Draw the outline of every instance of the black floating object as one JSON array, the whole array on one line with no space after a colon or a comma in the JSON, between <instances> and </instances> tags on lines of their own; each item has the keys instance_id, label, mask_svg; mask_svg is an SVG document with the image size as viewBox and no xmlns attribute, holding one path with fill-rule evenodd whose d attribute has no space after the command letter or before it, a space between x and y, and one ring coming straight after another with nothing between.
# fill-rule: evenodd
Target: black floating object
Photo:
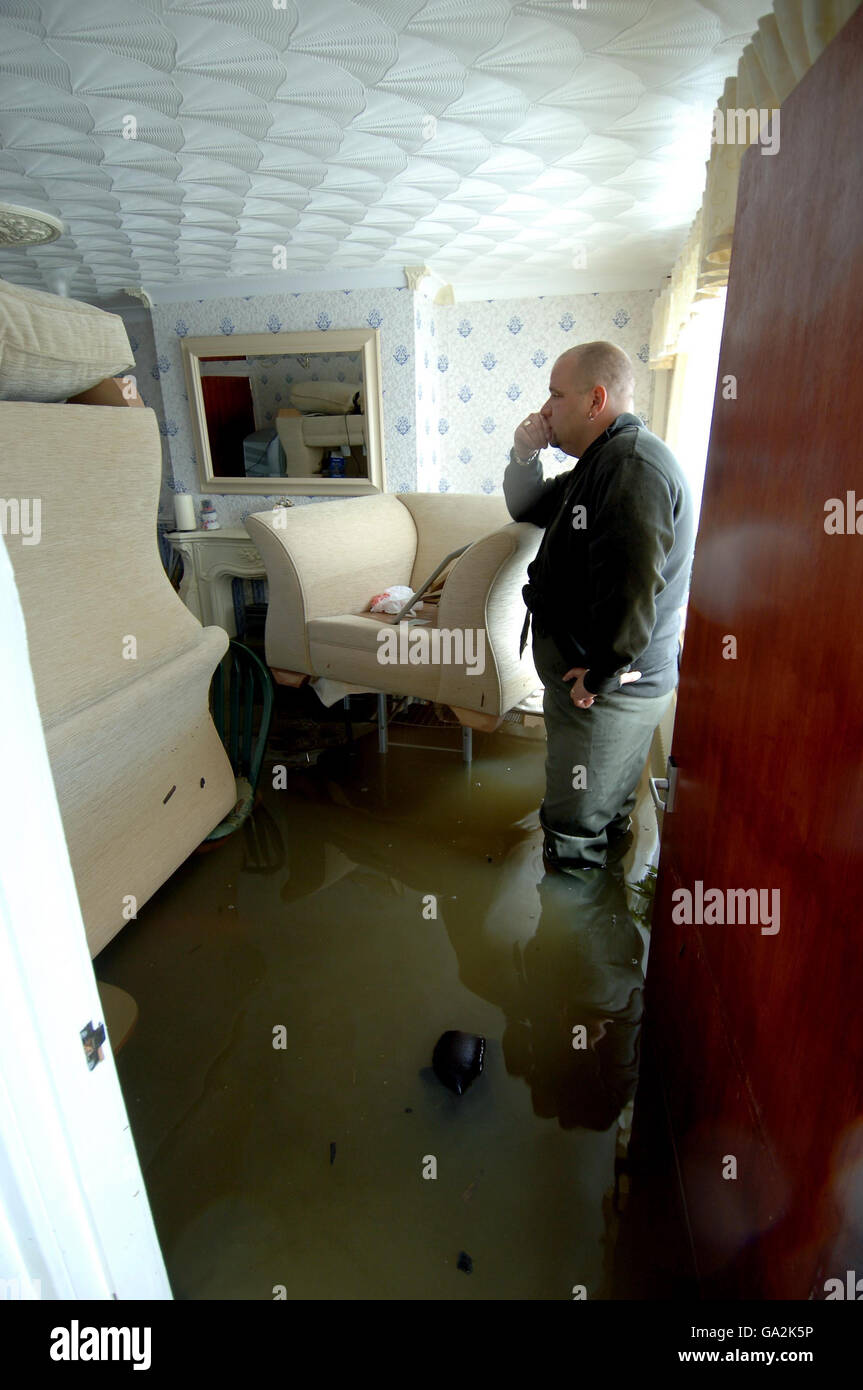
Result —
<instances>
[{"instance_id":1,"label":"black floating object","mask_svg":"<svg viewBox=\"0 0 863 1390\"><path fill-rule=\"evenodd\" d=\"M460 1096L482 1072L486 1038L454 1030L444 1032L435 1046L432 1062L434 1073L442 1083Z\"/></svg>"},{"instance_id":2,"label":"black floating object","mask_svg":"<svg viewBox=\"0 0 863 1390\"><path fill-rule=\"evenodd\" d=\"M329 1146L330 1158L330 1167L334 1164L336 1153L336 1143L331 1141Z\"/></svg>"},{"instance_id":3,"label":"black floating object","mask_svg":"<svg viewBox=\"0 0 863 1390\"><path fill-rule=\"evenodd\" d=\"M473 1260L466 1252L462 1251L459 1255L457 1263L458 1270L469 1274L473 1272Z\"/></svg>"}]
</instances>

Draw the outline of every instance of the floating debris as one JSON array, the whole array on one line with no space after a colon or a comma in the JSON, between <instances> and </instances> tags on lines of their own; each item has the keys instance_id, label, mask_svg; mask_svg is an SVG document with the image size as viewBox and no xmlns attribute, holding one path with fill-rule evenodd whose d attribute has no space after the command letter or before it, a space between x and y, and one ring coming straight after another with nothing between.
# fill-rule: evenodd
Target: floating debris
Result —
<instances>
[{"instance_id":1,"label":"floating debris","mask_svg":"<svg viewBox=\"0 0 863 1390\"><path fill-rule=\"evenodd\" d=\"M482 1072L486 1040L482 1037L455 1030L451 1030L444 1033L435 1046L432 1062L434 1073L443 1084L460 1096Z\"/></svg>"}]
</instances>

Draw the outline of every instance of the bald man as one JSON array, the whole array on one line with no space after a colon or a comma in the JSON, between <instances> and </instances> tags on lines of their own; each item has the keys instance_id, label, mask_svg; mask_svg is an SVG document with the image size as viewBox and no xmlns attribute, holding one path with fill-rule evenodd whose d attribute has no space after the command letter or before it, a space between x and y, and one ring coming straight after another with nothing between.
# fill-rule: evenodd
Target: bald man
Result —
<instances>
[{"instance_id":1,"label":"bald man","mask_svg":"<svg viewBox=\"0 0 863 1390\"><path fill-rule=\"evenodd\" d=\"M687 481L669 448L633 414L634 374L628 355L609 341L575 346L557 359L551 372L548 401L517 426L503 489L511 517L543 527L545 533L523 593L531 625L535 665L545 687L544 706L547 738L546 793L541 809L545 869L565 872L607 867L626 850L636 789L655 730L669 704L678 677L679 612L687 597L694 541L694 514ZM553 445L578 460L576 467L551 480L544 480L539 453Z\"/></svg>"}]
</instances>

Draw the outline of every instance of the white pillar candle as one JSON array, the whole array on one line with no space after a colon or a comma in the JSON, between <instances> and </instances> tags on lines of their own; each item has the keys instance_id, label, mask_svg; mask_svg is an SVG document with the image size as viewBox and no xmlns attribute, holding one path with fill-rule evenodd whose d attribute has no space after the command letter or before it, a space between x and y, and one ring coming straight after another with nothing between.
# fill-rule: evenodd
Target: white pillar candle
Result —
<instances>
[{"instance_id":1,"label":"white pillar candle","mask_svg":"<svg viewBox=\"0 0 863 1390\"><path fill-rule=\"evenodd\" d=\"M196 530L196 520L194 502L191 494L179 493L175 495L174 505L175 509L176 529L179 531Z\"/></svg>"}]
</instances>

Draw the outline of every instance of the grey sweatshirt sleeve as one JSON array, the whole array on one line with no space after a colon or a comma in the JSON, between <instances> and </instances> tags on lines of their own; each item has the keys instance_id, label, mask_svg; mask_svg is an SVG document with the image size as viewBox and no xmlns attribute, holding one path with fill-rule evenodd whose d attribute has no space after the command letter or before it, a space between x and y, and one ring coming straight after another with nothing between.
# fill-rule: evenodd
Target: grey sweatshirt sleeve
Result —
<instances>
[{"instance_id":1,"label":"grey sweatshirt sleeve","mask_svg":"<svg viewBox=\"0 0 863 1390\"><path fill-rule=\"evenodd\" d=\"M656 622L656 599L665 586L663 571L674 541L674 502L667 479L650 464L633 457L622 467L613 469L595 505L593 517L588 517L590 566L590 642L587 655L588 668L583 684L594 695L619 688L619 674L637 666L638 657L648 648Z\"/></svg>"},{"instance_id":2,"label":"grey sweatshirt sleeve","mask_svg":"<svg viewBox=\"0 0 863 1390\"><path fill-rule=\"evenodd\" d=\"M569 478L569 473L544 481L542 465L538 453L527 464L520 464L513 449L510 454L510 461L503 478L503 490L507 506L513 520L530 522L540 527L546 527L557 513L564 486L564 480Z\"/></svg>"}]
</instances>

